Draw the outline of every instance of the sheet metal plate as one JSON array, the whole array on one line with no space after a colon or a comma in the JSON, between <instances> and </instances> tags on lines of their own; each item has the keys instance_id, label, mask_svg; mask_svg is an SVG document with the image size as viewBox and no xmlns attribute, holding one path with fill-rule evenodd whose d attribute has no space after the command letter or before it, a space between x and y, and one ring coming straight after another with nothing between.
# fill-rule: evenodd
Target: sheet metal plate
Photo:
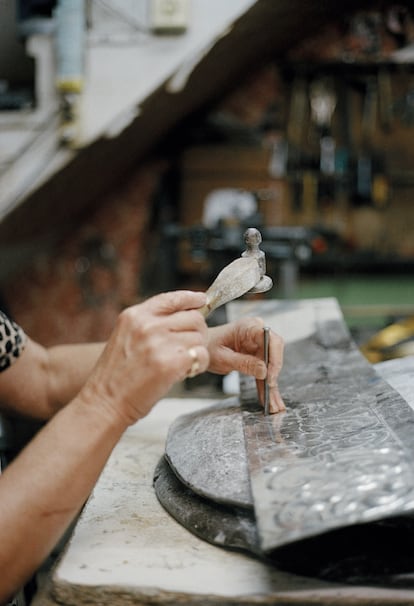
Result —
<instances>
[{"instance_id":1,"label":"sheet metal plate","mask_svg":"<svg viewBox=\"0 0 414 606\"><path fill-rule=\"evenodd\" d=\"M408 516L390 519L342 528L302 541L289 544L270 554L264 554L260 547L253 509L229 507L201 497L182 484L163 456L155 471L154 486L157 497L165 509L184 527L196 536L217 546L232 550L242 551L250 555L277 566L280 570L333 582L352 584L366 584L400 588L414 586L414 555L411 550L414 539L414 520Z\"/></svg>"},{"instance_id":2,"label":"sheet metal plate","mask_svg":"<svg viewBox=\"0 0 414 606\"><path fill-rule=\"evenodd\" d=\"M317 307L307 307L312 326L306 337L287 344L283 371L279 381L281 392L287 404L287 413L265 417L259 407L245 404L243 418L250 480L261 547L265 553L290 543L343 527L400 515L414 510L414 412L403 398L379 376L358 350L349 335L338 308L336 314L325 313L319 302Z\"/></svg>"},{"instance_id":3,"label":"sheet metal plate","mask_svg":"<svg viewBox=\"0 0 414 606\"><path fill-rule=\"evenodd\" d=\"M169 465L165 457L161 458L155 471L154 478L154 486L157 497L166 510L182 525L197 536L213 544L226 548L255 554L261 556L253 508L248 509L225 505L209 499L204 498L194 492L180 481Z\"/></svg>"},{"instance_id":4,"label":"sheet metal plate","mask_svg":"<svg viewBox=\"0 0 414 606\"><path fill-rule=\"evenodd\" d=\"M270 553L264 554L258 543L256 524L252 510L219 504L216 499L203 498L181 483L163 457L155 472L154 485L157 496L164 507L178 522L194 534L207 541L219 546L243 551L269 562L270 557L279 569L331 581L357 584L366 583L391 587L409 587L414 583L414 555L411 548L414 537L414 518L410 514L342 527L282 546ZM187 441L195 438L190 426L194 423L209 442L208 432L215 430L217 434L211 454L213 460L227 459L229 443L223 438L235 430L240 436L242 421L234 399L224 400L204 411L202 416L208 419L215 415L220 416L220 423L213 424L207 421L204 433L202 424L196 423L197 415L183 415L178 426L185 426L183 450L187 450ZM414 408L414 357L381 363L375 367L381 375L403 394L410 406ZM234 478L235 483L248 481L247 460L243 441L237 440L231 443L233 454L238 462L234 470L241 468L243 459L246 467L239 478ZM209 490L221 492L220 484L223 478L220 467L212 464L209 473ZM202 473L199 478L203 490ZM234 425L234 416L240 417ZM288 344L288 357L291 348Z\"/></svg>"},{"instance_id":5,"label":"sheet metal plate","mask_svg":"<svg viewBox=\"0 0 414 606\"><path fill-rule=\"evenodd\" d=\"M181 482L199 496L224 504L253 509L253 500L251 494L239 397L226 399L204 410L181 416L173 422L168 431L165 450L165 457Z\"/></svg>"}]
</instances>

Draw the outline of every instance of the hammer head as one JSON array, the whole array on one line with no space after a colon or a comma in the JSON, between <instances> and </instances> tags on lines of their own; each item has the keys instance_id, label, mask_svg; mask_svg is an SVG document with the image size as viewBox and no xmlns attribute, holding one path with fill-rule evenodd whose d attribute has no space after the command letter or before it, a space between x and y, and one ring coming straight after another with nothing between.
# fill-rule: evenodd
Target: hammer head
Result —
<instances>
[{"instance_id":1,"label":"hammer head","mask_svg":"<svg viewBox=\"0 0 414 606\"><path fill-rule=\"evenodd\" d=\"M250 293L263 293L268 291L272 288L273 284L273 283L272 279L268 276L264 275L255 286L248 291Z\"/></svg>"},{"instance_id":2,"label":"hammer head","mask_svg":"<svg viewBox=\"0 0 414 606\"><path fill-rule=\"evenodd\" d=\"M262 236L258 229L254 228L249 228L245 231L244 238L246 245L246 250L242 253L242 257L252 257L256 259L259 265L260 277L259 281L247 292L254 293L262 293L271 289L273 285L272 279L266 275L266 266L265 253L260 248L260 244L262 241Z\"/></svg>"},{"instance_id":3,"label":"hammer head","mask_svg":"<svg viewBox=\"0 0 414 606\"><path fill-rule=\"evenodd\" d=\"M265 260L264 253L258 248L261 241L261 236L257 229L253 228L249 228L245 233L245 241L247 245L247 249L240 257L229 264L221 271L206 292L207 298L207 302L199 311L206 317L216 308L244 295L249 292L254 293L260 293L265 292L271 288L273 284L271 278L265 275Z\"/></svg>"}]
</instances>

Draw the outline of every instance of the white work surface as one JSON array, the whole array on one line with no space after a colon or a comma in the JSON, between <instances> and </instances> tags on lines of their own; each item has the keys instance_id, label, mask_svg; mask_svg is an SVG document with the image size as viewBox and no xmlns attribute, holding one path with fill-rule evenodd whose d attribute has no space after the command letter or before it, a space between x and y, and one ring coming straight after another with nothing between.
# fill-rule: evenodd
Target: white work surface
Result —
<instances>
[{"instance_id":1,"label":"white work surface","mask_svg":"<svg viewBox=\"0 0 414 606\"><path fill-rule=\"evenodd\" d=\"M302 604L319 603L323 604L370 603L414 604L414 591L339 586L283 573L248 556L224 550L201 541L182 527L166 513L158 502L152 487L153 471L164 449L164 442L169 425L176 416L211 404L212 400L178 399L165 399L159 403L147 417L128 430L114 451L78 523L65 555L52 577L48 595L38 596L35 606L52 604L71 605L93 604L113 606L124 604L173 604L177 603L204 604L258 604L277 603Z\"/></svg>"},{"instance_id":2,"label":"white work surface","mask_svg":"<svg viewBox=\"0 0 414 606\"><path fill-rule=\"evenodd\" d=\"M33 606L80 606L84 605L114 606L126 604L195 604L199 605L252 604L339 604L414 604L414 590L339 585L285 573L244 554L228 551L200 540L177 523L158 503L152 484L154 470L163 453L166 435L171 422L179 415L209 406L217 400L177 398L161 400L150 414L127 431L113 452L75 528L74 533L64 554L44 589L33 602Z\"/></svg>"}]
</instances>

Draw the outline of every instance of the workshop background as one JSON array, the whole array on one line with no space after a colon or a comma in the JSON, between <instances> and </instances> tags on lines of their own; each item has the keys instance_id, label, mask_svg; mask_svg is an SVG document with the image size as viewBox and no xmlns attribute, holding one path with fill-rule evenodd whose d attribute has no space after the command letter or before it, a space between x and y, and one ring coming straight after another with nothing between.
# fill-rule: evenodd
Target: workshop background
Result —
<instances>
[{"instance_id":1,"label":"workshop background","mask_svg":"<svg viewBox=\"0 0 414 606\"><path fill-rule=\"evenodd\" d=\"M414 147L414 10L410 2L308 2L276 0L1 0L0 7L0 292L2 306L37 340L46 345L106 339L120 310L159 291L184 287L206 289L221 268L242 253L244 228L251 225L261 229L267 264L276 286L266 296L281 298L336 296L359 343L386 326L402 320L404 329L399 338L409 350L414 313ZM403 354L391 348L373 354L372 361Z\"/></svg>"}]
</instances>

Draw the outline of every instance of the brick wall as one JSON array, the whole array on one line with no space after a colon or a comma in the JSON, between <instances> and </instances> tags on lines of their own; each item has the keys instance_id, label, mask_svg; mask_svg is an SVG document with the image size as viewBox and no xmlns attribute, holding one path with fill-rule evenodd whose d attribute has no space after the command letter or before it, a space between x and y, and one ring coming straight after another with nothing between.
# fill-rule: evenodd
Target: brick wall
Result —
<instances>
[{"instance_id":1,"label":"brick wall","mask_svg":"<svg viewBox=\"0 0 414 606\"><path fill-rule=\"evenodd\" d=\"M138 169L118 190L108 193L94 213L79 224L78 228L52 251L35 256L31 264L21 273L13 277L4 288L3 294L8 309L31 337L45 345L67 342L77 342L102 340L107 337L120 310L124 307L140 300L140 278L141 266L145 259L145 247L149 245L146 236L150 210L150 200L162 169L160 164L154 163Z\"/></svg>"}]
</instances>

